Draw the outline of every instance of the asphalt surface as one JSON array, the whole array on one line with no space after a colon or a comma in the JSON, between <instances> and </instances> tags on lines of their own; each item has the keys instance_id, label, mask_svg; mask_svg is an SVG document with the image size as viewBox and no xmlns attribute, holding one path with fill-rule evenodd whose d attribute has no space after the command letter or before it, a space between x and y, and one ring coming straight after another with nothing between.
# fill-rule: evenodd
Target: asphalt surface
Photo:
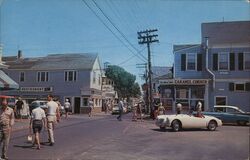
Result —
<instances>
[{"instance_id":1,"label":"asphalt surface","mask_svg":"<svg viewBox=\"0 0 250 160\"><path fill-rule=\"evenodd\" d=\"M17 131L13 133L9 149L9 159L14 160L35 160L52 159L59 160L63 159L68 160L74 159L75 160L145 160L245 160L249 159L249 141L250 131L249 126L223 126L212 132L204 129L194 130L187 130L179 132L171 132L171 130L162 131L157 128L151 120L132 122L130 115L126 115L121 122L116 120L116 116L109 115L105 116L96 116L89 118L85 116L74 116L67 120L64 120L56 126L55 134L56 142L54 146L49 146L47 142L47 132L41 133L43 145L41 151L31 147L31 144L26 142L28 130Z\"/></svg>"}]
</instances>

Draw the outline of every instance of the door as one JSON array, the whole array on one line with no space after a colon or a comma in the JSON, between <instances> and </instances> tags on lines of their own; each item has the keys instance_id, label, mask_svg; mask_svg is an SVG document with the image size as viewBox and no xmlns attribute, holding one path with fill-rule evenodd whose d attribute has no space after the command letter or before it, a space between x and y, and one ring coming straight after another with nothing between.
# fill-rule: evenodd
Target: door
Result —
<instances>
[{"instance_id":1,"label":"door","mask_svg":"<svg viewBox=\"0 0 250 160\"><path fill-rule=\"evenodd\" d=\"M74 100L74 113L79 114L80 112L80 97L75 97Z\"/></svg>"}]
</instances>

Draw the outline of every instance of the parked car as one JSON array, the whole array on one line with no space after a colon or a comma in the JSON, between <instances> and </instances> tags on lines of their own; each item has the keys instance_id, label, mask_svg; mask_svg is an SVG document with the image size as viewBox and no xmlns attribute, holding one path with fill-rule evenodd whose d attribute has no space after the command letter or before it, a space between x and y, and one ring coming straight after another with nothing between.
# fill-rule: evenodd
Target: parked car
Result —
<instances>
[{"instance_id":1,"label":"parked car","mask_svg":"<svg viewBox=\"0 0 250 160\"><path fill-rule=\"evenodd\" d=\"M241 114L250 115L250 112L246 112L240 109L239 107L235 106L221 105L216 105L215 107L214 105L213 111L218 112L232 113L237 114Z\"/></svg>"},{"instance_id":2,"label":"parked car","mask_svg":"<svg viewBox=\"0 0 250 160\"><path fill-rule=\"evenodd\" d=\"M47 111L47 107L48 109L47 105L47 101L41 100L36 100L32 102L29 107L30 109L30 113L32 113L32 110L37 107L40 107L45 110L45 114Z\"/></svg>"},{"instance_id":3,"label":"parked car","mask_svg":"<svg viewBox=\"0 0 250 160\"><path fill-rule=\"evenodd\" d=\"M250 123L250 114L249 112L245 112L238 108L239 107L233 106L214 106L214 108L209 112L203 112L204 115L208 115L213 116L217 118L222 120L223 124L227 124L229 123L231 124L246 125L249 123Z\"/></svg>"},{"instance_id":4,"label":"parked car","mask_svg":"<svg viewBox=\"0 0 250 160\"><path fill-rule=\"evenodd\" d=\"M112 114L118 114L119 112L119 108L117 104L115 104L112 109Z\"/></svg>"},{"instance_id":5,"label":"parked car","mask_svg":"<svg viewBox=\"0 0 250 160\"><path fill-rule=\"evenodd\" d=\"M219 119L215 117L211 116L204 116L203 118L199 117L195 117L194 115L180 114L176 114L178 115L163 115L157 116L155 124L157 124L155 125L161 128L159 129L164 129L167 127L171 127L173 131L178 131L182 129L202 128L206 128L211 131L215 131L217 127L221 126L222 125L222 121Z\"/></svg>"}]
</instances>

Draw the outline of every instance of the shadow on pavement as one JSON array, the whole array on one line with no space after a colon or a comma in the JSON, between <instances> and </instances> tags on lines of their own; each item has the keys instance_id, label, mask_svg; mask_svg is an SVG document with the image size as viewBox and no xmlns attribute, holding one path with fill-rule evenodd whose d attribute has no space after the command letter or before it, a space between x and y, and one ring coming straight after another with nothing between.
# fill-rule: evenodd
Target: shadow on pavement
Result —
<instances>
[{"instance_id":1,"label":"shadow on pavement","mask_svg":"<svg viewBox=\"0 0 250 160\"><path fill-rule=\"evenodd\" d=\"M177 132L205 132L203 131L209 132L209 130L207 129L183 129ZM151 130L159 132L175 132L170 128L168 129L151 129ZM214 130L216 131L212 131L215 132L219 130Z\"/></svg>"}]
</instances>

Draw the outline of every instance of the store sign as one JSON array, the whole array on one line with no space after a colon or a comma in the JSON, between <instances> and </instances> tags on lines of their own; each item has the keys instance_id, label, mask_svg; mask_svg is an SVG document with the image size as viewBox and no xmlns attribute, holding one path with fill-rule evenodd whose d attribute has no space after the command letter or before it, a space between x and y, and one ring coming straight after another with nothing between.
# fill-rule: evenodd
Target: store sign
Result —
<instances>
[{"instance_id":1,"label":"store sign","mask_svg":"<svg viewBox=\"0 0 250 160\"><path fill-rule=\"evenodd\" d=\"M114 89L112 85L102 85L102 90L105 91L113 91Z\"/></svg>"},{"instance_id":2,"label":"store sign","mask_svg":"<svg viewBox=\"0 0 250 160\"><path fill-rule=\"evenodd\" d=\"M159 80L160 85L204 85L208 83L208 80L204 79L171 79L169 80Z\"/></svg>"},{"instance_id":3,"label":"store sign","mask_svg":"<svg viewBox=\"0 0 250 160\"><path fill-rule=\"evenodd\" d=\"M23 92L52 92L53 90L53 88L51 87L20 87L20 91Z\"/></svg>"}]
</instances>

